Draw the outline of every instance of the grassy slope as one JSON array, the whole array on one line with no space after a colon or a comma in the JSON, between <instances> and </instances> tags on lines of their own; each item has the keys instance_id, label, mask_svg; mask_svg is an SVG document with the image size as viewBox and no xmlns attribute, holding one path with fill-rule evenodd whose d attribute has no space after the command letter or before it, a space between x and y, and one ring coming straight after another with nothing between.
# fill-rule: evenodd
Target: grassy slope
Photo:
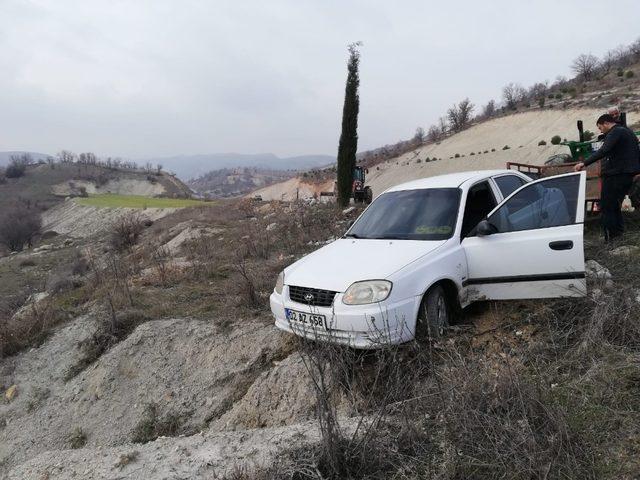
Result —
<instances>
[{"instance_id":1,"label":"grassy slope","mask_svg":"<svg viewBox=\"0 0 640 480\"><path fill-rule=\"evenodd\" d=\"M103 207L130 208L179 208L211 205L211 203L198 200L184 199L160 198L153 198L141 196L129 195L124 195L106 194L104 195L93 195L87 198L79 198L75 200L80 204L88 206Z\"/></svg>"},{"instance_id":2,"label":"grassy slope","mask_svg":"<svg viewBox=\"0 0 640 480\"><path fill-rule=\"evenodd\" d=\"M7 207L19 198L31 201L41 208L46 209L61 201L63 197L57 197L51 193L51 186L73 180L85 180L94 181L99 178L105 181L120 179L132 179L147 181L147 174L143 173L123 170L111 170L97 166L90 166L75 164L56 164L53 169L46 165L37 165L29 167L23 177L15 179L9 179L4 183L0 185L0 209ZM169 175L153 177L164 186L168 195L182 197L189 190L183 183Z\"/></svg>"}]
</instances>

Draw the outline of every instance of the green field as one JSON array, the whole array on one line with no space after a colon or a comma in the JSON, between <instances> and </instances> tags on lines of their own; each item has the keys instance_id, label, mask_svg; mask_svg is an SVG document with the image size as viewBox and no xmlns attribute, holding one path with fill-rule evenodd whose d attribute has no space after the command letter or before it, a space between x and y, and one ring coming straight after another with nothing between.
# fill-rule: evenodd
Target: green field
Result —
<instances>
[{"instance_id":1,"label":"green field","mask_svg":"<svg viewBox=\"0 0 640 480\"><path fill-rule=\"evenodd\" d=\"M214 202L206 202L199 200L185 199L157 198L141 196L108 194L102 195L91 195L86 198L76 198L75 201L82 205L99 207L132 208L179 208L199 206L210 206Z\"/></svg>"}]
</instances>

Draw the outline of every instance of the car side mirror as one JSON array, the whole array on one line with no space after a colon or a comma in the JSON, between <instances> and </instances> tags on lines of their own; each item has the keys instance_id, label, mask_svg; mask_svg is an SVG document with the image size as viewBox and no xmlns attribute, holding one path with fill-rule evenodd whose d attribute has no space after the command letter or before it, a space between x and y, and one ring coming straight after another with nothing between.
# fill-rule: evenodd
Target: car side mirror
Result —
<instances>
[{"instance_id":1,"label":"car side mirror","mask_svg":"<svg viewBox=\"0 0 640 480\"><path fill-rule=\"evenodd\" d=\"M498 232L497 228L487 220L485 220L487 219L483 220L478 224L476 228L476 232L478 236L485 236L493 234Z\"/></svg>"}]
</instances>

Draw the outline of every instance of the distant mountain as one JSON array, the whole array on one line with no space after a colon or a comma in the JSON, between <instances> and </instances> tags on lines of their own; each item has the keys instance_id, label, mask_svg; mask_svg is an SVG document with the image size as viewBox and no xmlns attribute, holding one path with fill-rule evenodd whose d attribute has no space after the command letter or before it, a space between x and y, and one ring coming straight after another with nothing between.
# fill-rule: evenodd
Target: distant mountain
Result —
<instances>
[{"instance_id":1,"label":"distant mountain","mask_svg":"<svg viewBox=\"0 0 640 480\"><path fill-rule=\"evenodd\" d=\"M143 165L147 162L154 164L161 164L164 170L175 172L177 176L183 180L194 179L211 171L227 168L250 167L274 170L303 170L330 165L336 161L335 157L328 155L309 155L281 158L271 153L261 154L250 154L222 153L217 154L185 155L137 160L137 163Z\"/></svg>"},{"instance_id":2,"label":"distant mountain","mask_svg":"<svg viewBox=\"0 0 640 480\"><path fill-rule=\"evenodd\" d=\"M192 190L202 195L207 195L212 198L218 198L239 196L244 195L254 190L287 180L297 175L297 172L291 171L283 171L267 169L262 169L255 167L240 167L232 169L223 169L211 171L195 179L188 181L187 184Z\"/></svg>"},{"instance_id":3,"label":"distant mountain","mask_svg":"<svg viewBox=\"0 0 640 480\"><path fill-rule=\"evenodd\" d=\"M12 156L17 155L25 154L25 153L30 155L35 162L41 159L45 160L52 155L35 152L17 151L6 151L4 152L0 152L0 166L6 166L10 161Z\"/></svg>"}]
</instances>

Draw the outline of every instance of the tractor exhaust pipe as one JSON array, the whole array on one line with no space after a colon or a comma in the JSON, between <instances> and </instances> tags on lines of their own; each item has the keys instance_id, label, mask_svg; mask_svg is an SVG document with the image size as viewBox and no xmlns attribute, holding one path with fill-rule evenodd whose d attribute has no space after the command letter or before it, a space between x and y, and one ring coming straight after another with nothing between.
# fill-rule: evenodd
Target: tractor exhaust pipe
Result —
<instances>
[{"instance_id":1,"label":"tractor exhaust pipe","mask_svg":"<svg viewBox=\"0 0 640 480\"><path fill-rule=\"evenodd\" d=\"M584 142L584 137L583 122L582 120L578 120L577 123L577 127L579 134L579 142Z\"/></svg>"}]
</instances>

